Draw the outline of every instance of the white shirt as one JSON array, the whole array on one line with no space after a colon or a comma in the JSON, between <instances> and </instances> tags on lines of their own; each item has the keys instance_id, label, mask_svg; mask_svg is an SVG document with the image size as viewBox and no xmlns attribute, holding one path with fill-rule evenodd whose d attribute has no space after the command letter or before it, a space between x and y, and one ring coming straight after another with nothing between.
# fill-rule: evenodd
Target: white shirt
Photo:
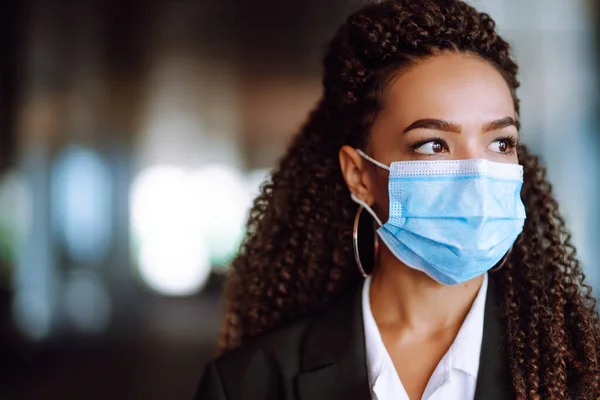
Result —
<instances>
[{"instance_id":1,"label":"white shirt","mask_svg":"<svg viewBox=\"0 0 600 400\"><path fill-rule=\"evenodd\" d=\"M435 369L429 380L421 400L473 400L475 391L483 332L484 310L488 281L487 274L485 274L482 284L472 306L463 323L454 341ZM372 278L368 277L364 283L362 293L362 306L366 346L367 366L372 398L376 400L410 400L396 371L391 358L385 347L371 310L369 292ZM410 363L410 359L404 362Z\"/></svg>"}]
</instances>

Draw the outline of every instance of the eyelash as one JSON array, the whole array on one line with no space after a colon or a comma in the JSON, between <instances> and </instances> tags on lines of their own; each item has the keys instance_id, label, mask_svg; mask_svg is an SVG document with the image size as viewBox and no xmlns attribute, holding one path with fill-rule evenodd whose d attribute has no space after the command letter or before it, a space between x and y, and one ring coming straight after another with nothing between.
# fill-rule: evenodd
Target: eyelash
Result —
<instances>
[{"instance_id":1,"label":"eyelash","mask_svg":"<svg viewBox=\"0 0 600 400\"><path fill-rule=\"evenodd\" d=\"M509 147L511 150L517 147L518 143L517 139L513 136L507 136L503 137L500 137L495 140L496 141L505 141L508 143Z\"/></svg>"},{"instance_id":2,"label":"eyelash","mask_svg":"<svg viewBox=\"0 0 600 400\"><path fill-rule=\"evenodd\" d=\"M442 143L446 148L447 146L446 142L442 139L438 137L432 137L434 136L427 138L419 141L411 145L410 147L412 150L416 150L422 146L428 143L433 142L438 142Z\"/></svg>"},{"instance_id":3,"label":"eyelash","mask_svg":"<svg viewBox=\"0 0 600 400\"><path fill-rule=\"evenodd\" d=\"M421 140L409 146L414 151L416 150L425 144L432 142L438 142L442 143L445 148L448 148L447 144L442 138L438 137L432 137L434 136ZM517 139L513 136L506 136L502 137L499 137L494 140L494 142L499 141L503 141L507 142L509 149L505 154L511 155L514 154L514 149L517 147L518 143ZM435 156L440 153L435 153L433 154L422 154L422 156L426 156L428 157Z\"/></svg>"}]
</instances>

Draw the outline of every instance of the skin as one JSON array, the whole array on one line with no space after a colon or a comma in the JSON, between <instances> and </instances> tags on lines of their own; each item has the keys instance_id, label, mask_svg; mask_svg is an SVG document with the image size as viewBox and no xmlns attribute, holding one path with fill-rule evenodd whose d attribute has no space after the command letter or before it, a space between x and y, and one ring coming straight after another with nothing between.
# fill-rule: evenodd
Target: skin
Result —
<instances>
[{"instance_id":1,"label":"skin","mask_svg":"<svg viewBox=\"0 0 600 400\"><path fill-rule=\"evenodd\" d=\"M470 55L446 53L434 58L422 61L397 74L388 86L383 99L383 107L372 127L368 144L364 151L373 158L387 165L394 161L419 160L452 160L482 158L497 162L518 163L516 151L506 137L518 138L514 105L510 90L500 73L489 63ZM426 275L403 264L381 243L378 262L373 272L370 300L372 311L384 343L410 399L420 399L435 368L454 340L482 284L483 275L462 284L449 287L438 283ZM383 222L388 219L388 172L363 159L352 147L344 146L339 153L340 164L346 183L353 194L371 206ZM454 126L433 123L428 119L444 120ZM439 139L426 143L422 142L433 138Z\"/></svg>"}]
</instances>

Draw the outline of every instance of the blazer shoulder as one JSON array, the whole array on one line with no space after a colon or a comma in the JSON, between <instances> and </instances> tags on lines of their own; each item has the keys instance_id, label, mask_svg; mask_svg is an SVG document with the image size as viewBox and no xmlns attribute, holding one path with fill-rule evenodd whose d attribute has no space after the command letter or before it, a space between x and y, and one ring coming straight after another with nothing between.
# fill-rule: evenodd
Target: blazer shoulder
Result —
<instances>
[{"instance_id":1,"label":"blazer shoulder","mask_svg":"<svg viewBox=\"0 0 600 400\"><path fill-rule=\"evenodd\" d=\"M289 377L296 375L305 367L311 367L315 353L323 351L332 346L340 347L340 337L348 339L348 330L355 330L357 335L362 335L361 292L360 285L340 294L339 298L324 309L314 312L280 328L256 338L215 360L218 367L224 370L234 370L256 359L261 358L280 369L284 376ZM356 340L364 341L362 336ZM351 341L348 345L356 344Z\"/></svg>"},{"instance_id":2,"label":"blazer shoulder","mask_svg":"<svg viewBox=\"0 0 600 400\"><path fill-rule=\"evenodd\" d=\"M303 376L303 382L313 372L342 358L347 361L353 357L359 360L357 370L363 371L364 357L364 339L362 335L362 321L360 317L360 291L347 291L356 294L354 301L348 301L346 294L341 294L339 300L321 310L310 314L273 331L260 336L235 349L228 352L209 363L201 380L200 390L196 398L211 400L253 400L298 399L297 385ZM212 397L203 397L203 393L217 393Z\"/></svg>"},{"instance_id":3,"label":"blazer shoulder","mask_svg":"<svg viewBox=\"0 0 600 400\"><path fill-rule=\"evenodd\" d=\"M303 338L311 324L312 318L304 318L274 331L256 338L241 346L211 361L206 368L200 383L196 398L221 400L222 399L234 400L241 399L273 399L291 398L292 383L300 368ZM218 396L210 397L212 393L222 393Z\"/></svg>"},{"instance_id":4,"label":"blazer shoulder","mask_svg":"<svg viewBox=\"0 0 600 400\"><path fill-rule=\"evenodd\" d=\"M256 338L233 350L215 359L214 362L219 369L225 372L241 368L255 362L260 359L264 366L277 367L283 370L299 363L304 339L306 332L312 324L313 318L306 317L276 330Z\"/></svg>"}]
</instances>

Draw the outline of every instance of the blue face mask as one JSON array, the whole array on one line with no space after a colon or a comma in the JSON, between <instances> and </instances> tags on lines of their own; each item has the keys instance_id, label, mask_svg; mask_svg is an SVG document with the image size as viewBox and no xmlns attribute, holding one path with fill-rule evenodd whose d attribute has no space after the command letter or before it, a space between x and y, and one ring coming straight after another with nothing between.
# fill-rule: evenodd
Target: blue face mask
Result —
<instances>
[{"instance_id":1,"label":"blue face mask","mask_svg":"<svg viewBox=\"0 0 600 400\"><path fill-rule=\"evenodd\" d=\"M393 162L389 167L375 160L358 150L360 155L376 165L389 171L389 219L384 225L368 205L352 195L353 200L367 209L379 224L378 235L394 255L407 266L422 271L440 283L451 285L465 282L490 270L506 255L522 230L526 216L520 193L523 182L523 170L521 165L493 162L483 159Z\"/></svg>"}]
</instances>

